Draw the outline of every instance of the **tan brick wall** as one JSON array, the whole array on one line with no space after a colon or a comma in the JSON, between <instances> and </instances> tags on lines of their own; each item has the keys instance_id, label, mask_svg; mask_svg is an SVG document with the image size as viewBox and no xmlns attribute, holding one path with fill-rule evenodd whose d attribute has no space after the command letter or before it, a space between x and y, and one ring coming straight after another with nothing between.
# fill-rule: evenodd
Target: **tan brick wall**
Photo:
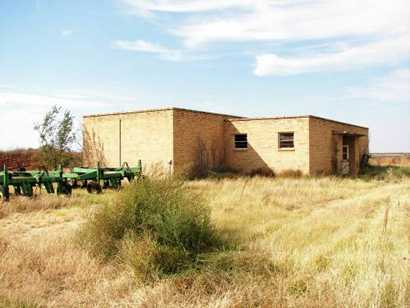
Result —
<instances>
[{"instance_id":1,"label":"tan brick wall","mask_svg":"<svg viewBox=\"0 0 410 308\"><path fill-rule=\"evenodd\" d=\"M278 173L285 170L300 170L305 174L309 174L309 122L308 118L289 118L287 119L266 119L244 120L230 120L225 122L225 162L227 166L246 172L250 172L254 169L261 168L269 168ZM279 149L279 132L294 132L294 138L295 146L294 150L283 150ZM234 148L234 135L238 133L246 133L248 137L248 150L238 150Z\"/></svg>"},{"instance_id":2,"label":"tan brick wall","mask_svg":"<svg viewBox=\"0 0 410 308\"><path fill-rule=\"evenodd\" d=\"M84 118L83 126L84 160L84 164L88 166L96 166L97 162L99 162L103 165L108 166L117 167L119 163L119 142L118 138L119 134L119 126L118 119L114 117L110 117L94 117Z\"/></svg>"},{"instance_id":3,"label":"tan brick wall","mask_svg":"<svg viewBox=\"0 0 410 308\"><path fill-rule=\"evenodd\" d=\"M199 112L195 112L184 110L174 109L174 160L173 164L174 172L178 174L186 174L192 171L194 164L199 162L200 154L202 158L201 160L211 168L216 167L222 164L224 155L224 120L226 116Z\"/></svg>"},{"instance_id":4,"label":"tan brick wall","mask_svg":"<svg viewBox=\"0 0 410 308\"><path fill-rule=\"evenodd\" d=\"M363 137L359 137L351 154L354 155L354 168L357 174L359 169L360 159L363 154L368 152L368 129L352 125L344 124L326 120L310 117L309 125L310 129L309 144L310 142L310 172L312 175L321 174L331 174L340 170L340 163L342 160L342 136L333 134L333 131L347 131L353 133L366 135Z\"/></svg>"},{"instance_id":5,"label":"tan brick wall","mask_svg":"<svg viewBox=\"0 0 410 308\"><path fill-rule=\"evenodd\" d=\"M342 137L334 135L333 131L347 131L367 136L359 138L352 152L355 158L354 167L357 171L362 153L368 153L368 129L313 117L275 118L271 119L229 119L224 115L206 113L173 108L169 109L86 117L84 119L84 132L92 141L89 145L90 151L86 151L91 166L101 161L107 166L119 166L120 160L135 166L140 158L146 167L159 166L163 171L184 174L188 173L201 157L207 166L211 168L223 165L246 172L261 168L269 168L278 173L285 170L299 170L306 174L329 174L339 168L342 155ZM280 132L294 132L295 146L294 150L281 150L278 145ZM246 133L248 137L248 150L234 150L234 137L235 133ZM102 153L104 157L100 157L97 152Z\"/></svg>"},{"instance_id":6,"label":"tan brick wall","mask_svg":"<svg viewBox=\"0 0 410 308\"><path fill-rule=\"evenodd\" d=\"M117 114L84 118L84 124L85 132L94 137L95 141L102 146L105 159L105 165L115 167L120 165L120 120L121 122L121 162L127 162L132 166L136 165L139 159L143 160L143 164L147 169L151 168L155 165L161 166L165 171L169 170L169 161L173 160L173 110L167 110ZM92 154L91 162L96 165L96 157ZM93 146L98 148L98 145Z\"/></svg>"}]
</instances>

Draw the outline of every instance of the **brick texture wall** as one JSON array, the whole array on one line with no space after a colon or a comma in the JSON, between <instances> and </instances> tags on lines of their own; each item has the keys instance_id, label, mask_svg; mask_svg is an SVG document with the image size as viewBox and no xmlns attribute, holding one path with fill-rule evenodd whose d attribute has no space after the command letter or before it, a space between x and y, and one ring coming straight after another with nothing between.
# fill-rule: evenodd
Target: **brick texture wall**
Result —
<instances>
[{"instance_id":1,"label":"brick texture wall","mask_svg":"<svg viewBox=\"0 0 410 308\"><path fill-rule=\"evenodd\" d=\"M340 172L341 166L343 137L340 135L335 135L334 131L342 132L344 131L364 135L361 137L355 137L356 142L352 145L351 154L353 156L352 169L354 174L358 174L360 161L363 154L368 153L368 129L346 124L310 117L309 125L310 129L309 144L310 142L310 174L314 175L319 174L330 174Z\"/></svg>"},{"instance_id":2,"label":"brick texture wall","mask_svg":"<svg viewBox=\"0 0 410 308\"><path fill-rule=\"evenodd\" d=\"M241 171L247 173L259 168L268 168L277 173L290 169L295 170L300 170L305 174L309 174L309 122L308 118L289 118L287 119L271 119L237 120L229 120L225 122L225 162L227 166ZM293 150L279 149L279 132L294 132L294 140L295 146ZM248 149L244 150L234 148L234 134L247 134L248 140Z\"/></svg>"},{"instance_id":3,"label":"brick texture wall","mask_svg":"<svg viewBox=\"0 0 410 308\"><path fill-rule=\"evenodd\" d=\"M143 164L147 169L158 168L162 169L167 173L170 167L169 162L173 160L173 109L162 110L96 116L84 117L84 126L85 136L90 140L88 148L85 152L91 165L95 165L97 160L104 161L104 165L112 167L119 166L120 162L127 162L134 167L140 158L143 162ZM102 158L97 152L103 152Z\"/></svg>"},{"instance_id":4,"label":"brick texture wall","mask_svg":"<svg viewBox=\"0 0 410 308\"><path fill-rule=\"evenodd\" d=\"M304 117L260 119L248 119L232 118L228 116L175 108L168 109L85 117L84 121L85 143L85 155L91 167L99 161L108 166L119 166L121 162L127 162L131 165L136 165L138 160L142 160L145 167L149 169L153 167L177 174L188 174L200 163L209 168L213 168L223 165L248 173L259 168L268 168L278 173L287 170L299 170L306 174L330 174L339 170L342 157L342 136L334 134L334 131L346 131L365 136L355 138L352 148L352 169L358 171L361 156L368 151L368 129L309 116ZM279 132L294 132L294 149L279 149ZM234 135L243 133L248 135L248 149L234 149Z\"/></svg>"},{"instance_id":5,"label":"brick texture wall","mask_svg":"<svg viewBox=\"0 0 410 308\"><path fill-rule=\"evenodd\" d=\"M174 172L178 174L185 174L194 172L200 162L210 168L214 168L223 164L224 154L224 120L227 116L200 112L194 112L186 110L174 109L174 128L173 132L174 136L174 159L173 163Z\"/></svg>"}]
</instances>

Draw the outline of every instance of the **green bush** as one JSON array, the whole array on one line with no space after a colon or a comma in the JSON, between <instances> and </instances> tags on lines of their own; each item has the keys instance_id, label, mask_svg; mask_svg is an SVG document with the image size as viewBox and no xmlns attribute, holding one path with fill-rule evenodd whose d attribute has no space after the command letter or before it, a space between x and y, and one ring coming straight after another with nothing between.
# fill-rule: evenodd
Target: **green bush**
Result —
<instances>
[{"instance_id":1,"label":"green bush","mask_svg":"<svg viewBox=\"0 0 410 308\"><path fill-rule=\"evenodd\" d=\"M210 213L200 197L187 190L181 182L169 179L145 179L129 186L121 193L116 201L103 207L94 213L83 227L79 234L80 242L90 248L92 252L105 258L119 256L121 260L132 267L139 276L145 279L154 278L159 275L176 273L194 264L201 253L212 252L222 248L222 241L210 223Z\"/></svg>"}]
</instances>

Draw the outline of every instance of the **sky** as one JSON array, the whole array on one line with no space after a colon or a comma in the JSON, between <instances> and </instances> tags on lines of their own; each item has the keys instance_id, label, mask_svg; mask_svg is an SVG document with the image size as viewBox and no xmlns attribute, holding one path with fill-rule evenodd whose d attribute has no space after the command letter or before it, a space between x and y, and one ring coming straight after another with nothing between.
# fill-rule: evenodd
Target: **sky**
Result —
<instances>
[{"instance_id":1,"label":"sky","mask_svg":"<svg viewBox=\"0 0 410 308\"><path fill-rule=\"evenodd\" d=\"M314 115L370 127L370 152L410 152L410 0L157 0L0 0L0 149L8 149L39 146L39 139L33 127L54 104L73 111L79 130L83 115L98 113L128 111L172 106L253 117L304 115Z\"/></svg>"}]
</instances>

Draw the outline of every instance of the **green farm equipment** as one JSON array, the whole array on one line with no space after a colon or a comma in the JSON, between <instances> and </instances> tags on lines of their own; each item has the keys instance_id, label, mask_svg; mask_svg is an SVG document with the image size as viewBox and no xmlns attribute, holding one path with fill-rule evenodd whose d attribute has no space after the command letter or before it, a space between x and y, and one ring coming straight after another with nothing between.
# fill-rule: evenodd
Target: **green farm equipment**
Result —
<instances>
[{"instance_id":1,"label":"green farm equipment","mask_svg":"<svg viewBox=\"0 0 410 308\"><path fill-rule=\"evenodd\" d=\"M33 189L36 187L40 189L44 188L48 194L58 194L71 195L73 188L81 187L86 188L89 193L101 193L103 189L113 188L118 190L121 186L122 180L126 179L130 182L137 178L142 178L142 165L140 160L136 168L130 168L126 162L121 168L102 168L99 163L96 168L74 168L69 172L65 172L61 169L52 171L43 170L35 171L9 171L5 165L0 174L0 195L4 201L8 201L10 197L10 187L13 187L15 194L29 197L33 197Z\"/></svg>"},{"instance_id":2,"label":"green farm equipment","mask_svg":"<svg viewBox=\"0 0 410 308\"><path fill-rule=\"evenodd\" d=\"M97 168L73 168L71 172L63 174L63 178L69 181L74 187L78 187L80 182L82 183L81 187L86 188L89 193L101 193L103 189L111 188L116 189L120 189L122 180L126 179L130 182L136 178L140 178L142 175L142 165L140 160L136 168L130 168L126 162L121 168L101 168L98 163Z\"/></svg>"}]
</instances>

